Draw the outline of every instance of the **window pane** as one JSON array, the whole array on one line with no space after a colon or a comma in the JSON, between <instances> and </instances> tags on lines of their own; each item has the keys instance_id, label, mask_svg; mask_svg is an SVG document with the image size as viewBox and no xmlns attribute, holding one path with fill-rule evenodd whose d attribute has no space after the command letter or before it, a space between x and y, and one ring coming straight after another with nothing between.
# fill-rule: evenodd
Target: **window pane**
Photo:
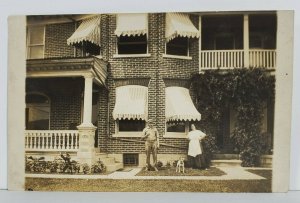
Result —
<instances>
[{"instance_id":1,"label":"window pane","mask_svg":"<svg viewBox=\"0 0 300 203\"><path fill-rule=\"evenodd\" d=\"M147 52L147 39L146 35L141 35L143 36L129 36L131 37L125 36L120 36L118 39L118 54L146 54Z\"/></svg>"},{"instance_id":2,"label":"window pane","mask_svg":"<svg viewBox=\"0 0 300 203\"><path fill-rule=\"evenodd\" d=\"M143 130L145 126L145 121L141 120L129 120L125 119L127 120L119 120L119 131L131 132L134 131L143 131Z\"/></svg>"},{"instance_id":3,"label":"window pane","mask_svg":"<svg viewBox=\"0 0 300 203\"><path fill-rule=\"evenodd\" d=\"M178 37L175 38L167 43L166 46L166 54L173 55L187 56L188 54L188 38Z\"/></svg>"},{"instance_id":4,"label":"window pane","mask_svg":"<svg viewBox=\"0 0 300 203\"><path fill-rule=\"evenodd\" d=\"M29 47L29 57L27 58L34 59L39 58L43 58L43 52L44 46L31 46L33 47Z\"/></svg>"},{"instance_id":5,"label":"window pane","mask_svg":"<svg viewBox=\"0 0 300 203\"><path fill-rule=\"evenodd\" d=\"M34 44L43 44L44 42L44 28L43 26L41 27L31 27L29 28L30 40L29 44L31 45Z\"/></svg>"},{"instance_id":6,"label":"window pane","mask_svg":"<svg viewBox=\"0 0 300 203\"><path fill-rule=\"evenodd\" d=\"M180 122L175 122L176 121L172 122L167 122L167 132L183 132L184 134L185 130L185 123L184 121Z\"/></svg>"}]
</instances>

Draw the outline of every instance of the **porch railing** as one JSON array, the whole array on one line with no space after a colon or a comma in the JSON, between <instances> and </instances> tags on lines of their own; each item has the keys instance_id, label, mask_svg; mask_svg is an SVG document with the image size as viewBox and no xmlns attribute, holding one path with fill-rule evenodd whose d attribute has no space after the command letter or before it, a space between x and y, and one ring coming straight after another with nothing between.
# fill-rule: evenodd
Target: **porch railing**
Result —
<instances>
[{"instance_id":1,"label":"porch railing","mask_svg":"<svg viewBox=\"0 0 300 203\"><path fill-rule=\"evenodd\" d=\"M200 66L201 70L218 69L229 69L247 67L245 66L254 67L260 67L272 69L276 68L276 50L251 49L250 48L249 52L249 65L245 64L245 50L205 50L200 52Z\"/></svg>"},{"instance_id":2,"label":"porch railing","mask_svg":"<svg viewBox=\"0 0 300 203\"><path fill-rule=\"evenodd\" d=\"M25 150L28 151L78 151L79 147L79 134L77 130L26 130L25 133Z\"/></svg>"},{"instance_id":3,"label":"porch railing","mask_svg":"<svg viewBox=\"0 0 300 203\"><path fill-rule=\"evenodd\" d=\"M244 66L244 51L242 50L209 50L205 51L201 51L200 58L200 66L204 69L217 69L215 68L224 69L239 68Z\"/></svg>"},{"instance_id":4,"label":"porch railing","mask_svg":"<svg viewBox=\"0 0 300 203\"><path fill-rule=\"evenodd\" d=\"M249 52L249 66L252 67L258 67L271 68L275 68L276 66L276 50L268 50L254 49L250 49Z\"/></svg>"}]
</instances>

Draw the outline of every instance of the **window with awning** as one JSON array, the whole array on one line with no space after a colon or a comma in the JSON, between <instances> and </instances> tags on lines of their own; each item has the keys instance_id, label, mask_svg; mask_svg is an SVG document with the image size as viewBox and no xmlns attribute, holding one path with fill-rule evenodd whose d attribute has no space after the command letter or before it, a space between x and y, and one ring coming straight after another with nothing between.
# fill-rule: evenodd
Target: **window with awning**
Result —
<instances>
[{"instance_id":1,"label":"window with awning","mask_svg":"<svg viewBox=\"0 0 300 203\"><path fill-rule=\"evenodd\" d=\"M166 16L166 28L165 32L166 44L166 54L171 55L188 56L189 54L188 50L189 46L189 42L188 39L191 38L199 38L200 36L200 32L193 24L190 19L188 14L180 13L167 13Z\"/></svg>"},{"instance_id":2,"label":"window with awning","mask_svg":"<svg viewBox=\"0 0 300 203\"><path fill-rule=\"evenodd\" d=\"M116 101L115 106L113 112L113 117L116 121L117 127L118 132L138 131L142 131L145 126L145 120L147 120L148 114L148 88L143 86L135 85L129 85L116 88Z\"/></svg>"},{"instance_id":3,"label":"window with awning","mask_svg":"<svg viewBox=\"0 0 300 203\"><path fill-rule=\"evenodd\" d=\"M135 13L133 14L117 14L117 18L116 20L117 24L116 28L115 33L118 38L117 45L118 50L118 54L146 54L147 52L147 44L148 22L148 15L145 13Z\"/></svg>"},{"instance_id":4,"label":"window with awning","mask_svg":"<svg viewBox=\"0 0 300 203\"><path fill-rule=\"evenodd\" d=\"M100 25L101 17L102 16L98 15L83 20L79 26L75 31L70 38L67 39L67 44L82 48L84 52L88 54L95 55L99 55L100 53L100 48L101 44L100 37Z\"/></svg>"},{"instance_id":5,"label":"window with awning","mask_svg":"<svg viewBox=\"0 0 300 203\"><path fill-rule=\"evenodd\" d=\"M187 88L179 87L166 87L165 92L166 90L166 120L167 122L172 121L200 121L201 119L201 115L198 111L194 105L189 93L189 91Z\"/></svg>"}]
</instances>

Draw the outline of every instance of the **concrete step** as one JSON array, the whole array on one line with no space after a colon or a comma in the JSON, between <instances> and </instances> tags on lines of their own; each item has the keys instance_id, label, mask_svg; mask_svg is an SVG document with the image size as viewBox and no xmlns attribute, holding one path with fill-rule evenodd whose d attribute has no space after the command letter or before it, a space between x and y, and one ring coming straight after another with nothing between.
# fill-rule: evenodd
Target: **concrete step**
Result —
<instances>
[{"instance_id":1,"label":"concrete step","mask_svg":"<svg viewBox=\"0 0 300 203\"><path fill-rule=\"evenodd\" d=\"M107 164L106 167L106 171L110 172L119 170L119 169L123 168L123 164L121 163L116 162L112 164Z\"/></svg>"},{"instance_id":2,"label":"concrete step","mask_svg":"<svg viewBox=\"0 0 300 203\"><path fill-rule=\"evenodd\" d=\"M221 154L213 154L213 159L218 160L238 160L239 158L239 154L223 154L219 153Z\"/></svg>"},{"instance_id":3,"label":"concrete step","mask_svg":"<svg viewBox=\"0 0 300 203\"><path fill-rule=\"evenodd\" d=\"M111 157L107 157L105 158L100 158L101 161L106 165L110 164L114 164L115 162L115 158Z\"/></svg>"},{"instance_id":4,"label":"concrete step","mask_svg":"<svg viewBox=\"0 0 300 203\"><path fill-rule=\"evenodd\" d=\"M212 160L211 162L211 166L228 167L241 167L241 165L242 161L240 160L236 160L233 159L229 160Z\"/></svg>"}]
</instances>

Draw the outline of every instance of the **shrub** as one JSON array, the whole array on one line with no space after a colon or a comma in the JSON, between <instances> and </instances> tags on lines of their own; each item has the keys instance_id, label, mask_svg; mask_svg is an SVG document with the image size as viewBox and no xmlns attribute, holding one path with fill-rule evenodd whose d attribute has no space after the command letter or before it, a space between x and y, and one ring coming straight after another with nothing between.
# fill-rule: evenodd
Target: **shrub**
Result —
<instances>
[{"instance_id":1,"label":"shrub","mask_svg":"<svg viewBox=\"0 0 300 203\"><path fill-rule=\"evenodd\" d=\"M99 157L99 159L96 163L91 166L91 172L94 173L101 173L106 171L106 166L104 164L100 159Z\"/></svg>"},{"instance_id":2,"label":"shrub","mask_svg":"<svg viewBox=\"0 0 300 203\"><path fill-rule=\"evenodd\" d=\"M157 167L159 168L163 167L163 163L160 161L157 162Z\"/></svg>"}]
</instances>

